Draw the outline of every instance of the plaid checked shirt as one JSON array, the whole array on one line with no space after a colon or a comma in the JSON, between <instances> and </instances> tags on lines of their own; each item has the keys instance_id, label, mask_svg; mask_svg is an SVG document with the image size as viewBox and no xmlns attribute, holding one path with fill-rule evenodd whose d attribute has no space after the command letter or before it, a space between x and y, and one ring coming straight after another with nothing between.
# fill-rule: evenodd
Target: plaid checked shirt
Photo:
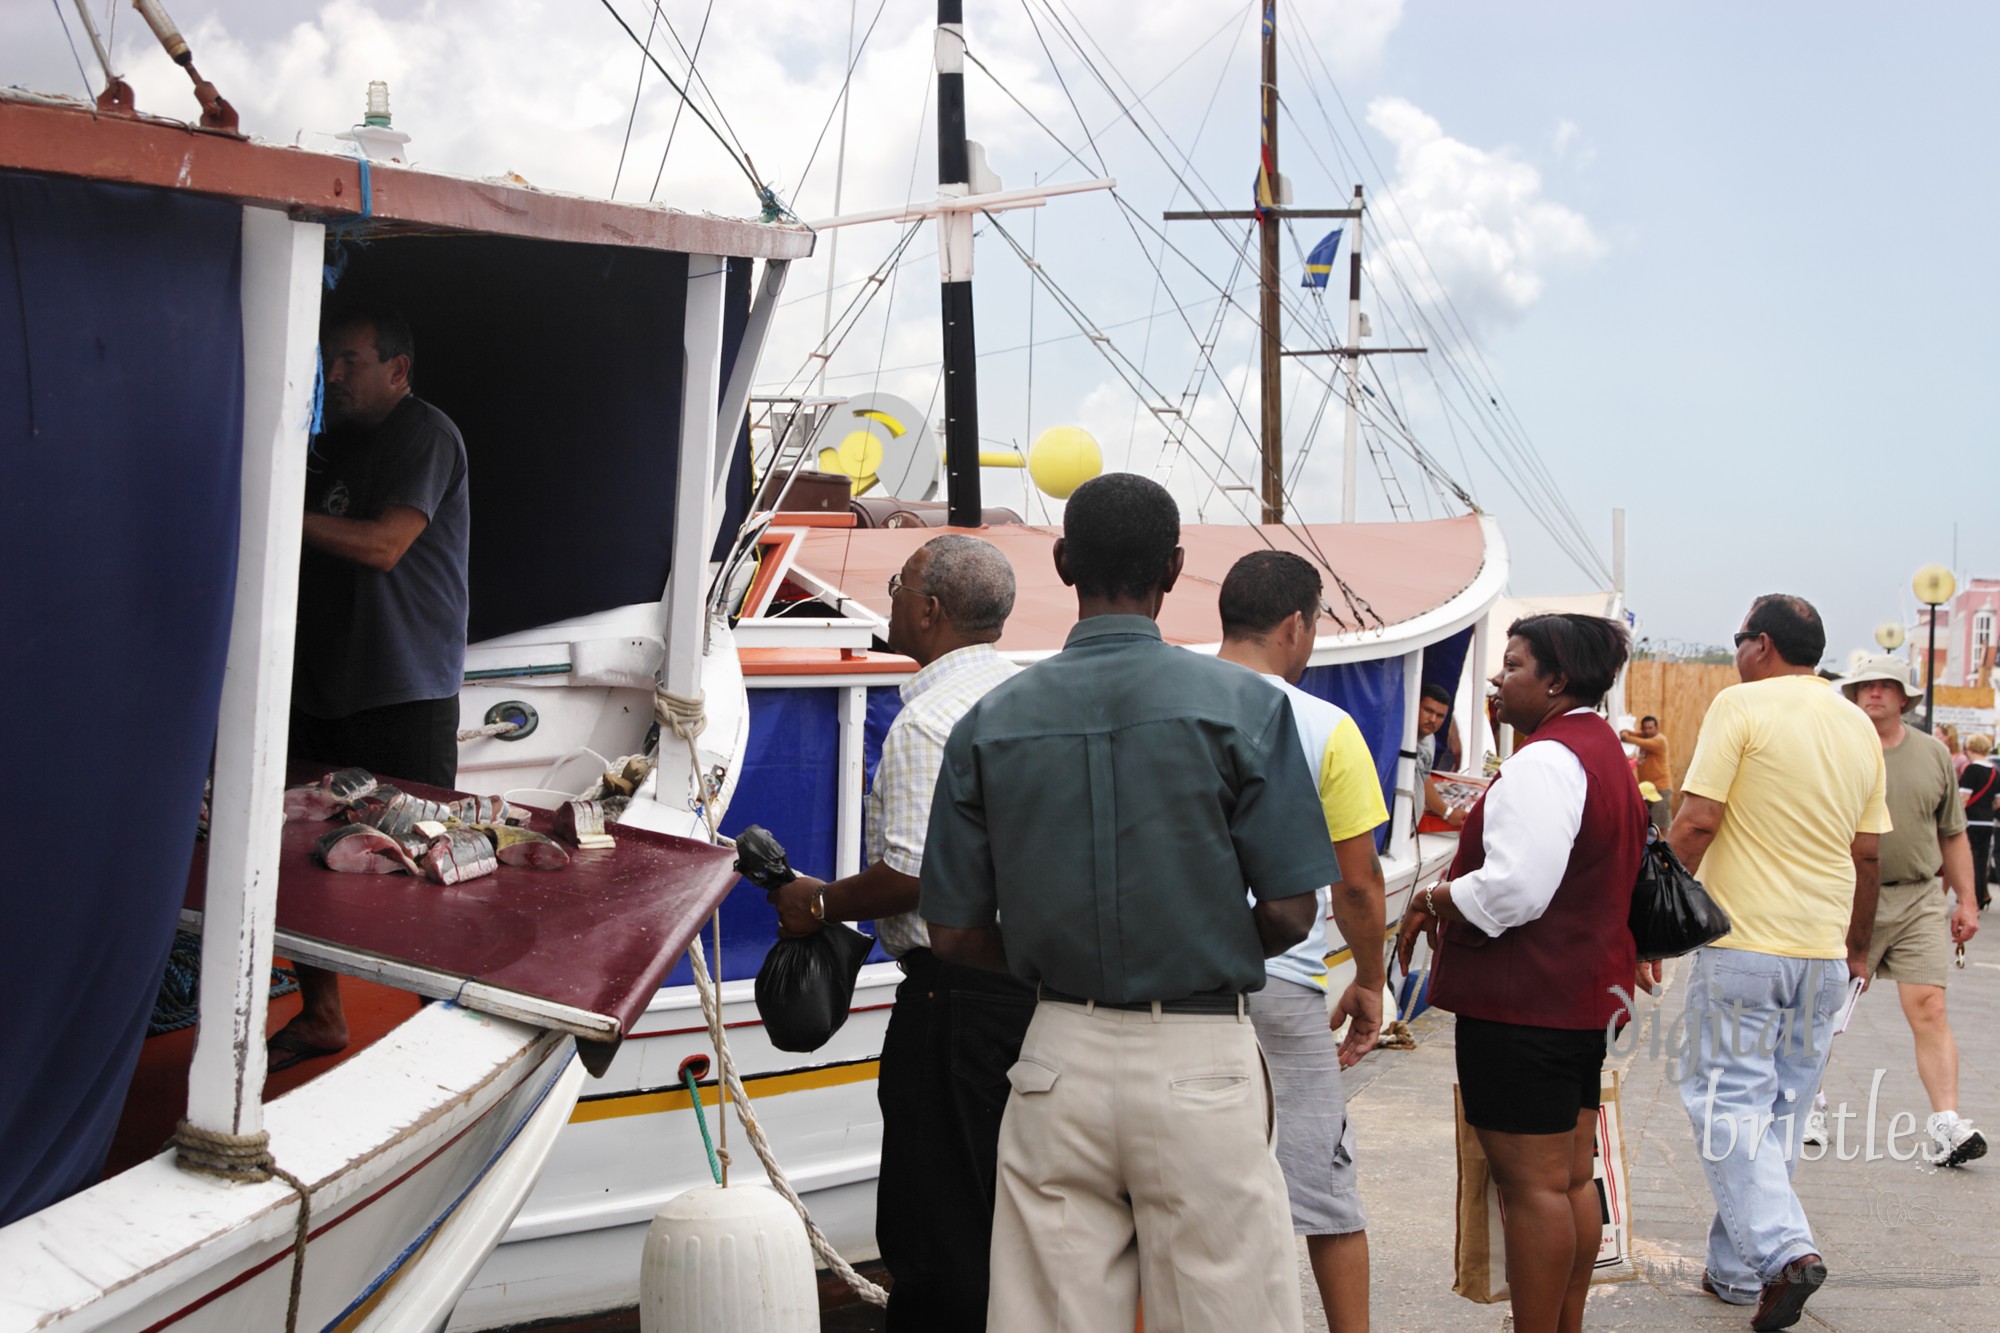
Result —
<instances>
[{"instance_id":1,"label":"plaid checked shirt","mask_svg":"<svg viewBox=\"0 0 2000 1333\"><path fill-rule=\"evenodd\" d=\"M955 724L985 693L1020 670L999 656L990 643L956 649L925 666L899 688L904 705L885 736L881 757L866 807L864 865L882 861L894 870L915 877L920 873L933 796L947 740ZM914 948L930 948L928 931L916 911L878 920L875 935L885 950L897 958Z\"/></svg>"}]
</instances>

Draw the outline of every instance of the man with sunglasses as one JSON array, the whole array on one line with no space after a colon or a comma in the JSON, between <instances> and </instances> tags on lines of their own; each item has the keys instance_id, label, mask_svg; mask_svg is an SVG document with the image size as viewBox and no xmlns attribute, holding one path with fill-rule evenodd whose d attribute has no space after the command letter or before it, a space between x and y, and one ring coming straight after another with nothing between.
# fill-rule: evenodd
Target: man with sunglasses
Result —
<instances>
[{"instance_id":1,"label":"man with sunglasses","mask_svg":"<svg viewBox=\"0 0 2000 1333\"><path fill-rule=\"evenodd\" d=\"M877 938L904 970L883 1043L877 1089L883 1123L875 1231L893 1282L886 1322L888 1330L981 1330L985 1322L998 1134L1008 1091L1007 1076L1034 1010L1033 988L1007 975L941 961L916 910L933 794L947 739L960 718L988 691L1018 672L994 648L1014 603L1012 566L994 545L971 535L946 533L919 547L889 581L890 611L887 646L921 668L899 688L903 706L887 733L867 801L865 869L831 884L801 876L772 895L783 935L817 932L826 920L875 920Z\"/></svg>"},{"instance_id":2,"label":"man with sunglasses","mask_svg":"<svg viewBox=\"0 0 2000 1333\"><path fill-rule=\"evenodd\" d=\"M1853 977L1865 984L1879 884L1881 835L1891 830L1882 747L1866 717L1815 675L1826 637L1817 610L1798 596L1768 595L1756 599L1733 641L1741 683L1718 694L1703 721L1669 838L1676 852L1732 920L1732 932L1695 954L1687 979L1687 1014L1699 1043L1684 1064L1682 1091L1717 1211L1709 1232L1703 1288L1727 1304L1754 1305L1753 1330L1782 1329L1797 1323L1804 1303L1826 1279L1826 1269L1792 1182L1809 1112L1824 1070L1832 1027Z\"/></svg>"}]
</instances>

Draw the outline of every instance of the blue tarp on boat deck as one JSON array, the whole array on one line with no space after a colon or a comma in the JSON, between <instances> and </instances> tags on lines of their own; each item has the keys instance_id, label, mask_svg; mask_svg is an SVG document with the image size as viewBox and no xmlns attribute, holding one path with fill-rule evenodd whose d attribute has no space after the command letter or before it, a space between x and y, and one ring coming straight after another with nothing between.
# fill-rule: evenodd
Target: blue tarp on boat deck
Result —
<instances>
[{"instance_id":1,"label":"blue tarp on boat deck","mask_svg":"<svg viewBox=\"0 0 2000 1333\"><path fill-rule=\"evenodd\" d=\"M111 1140L175 931L215 729L233 599L239 513L243 392L239 207L187 195L0 172L0 575L0 693L9 709L0 801L23 849L0 882L0 903L14 944L0 973L0 1145L0 1225L32 1213L96 1181Z\"/></svg>"}]
</instances>

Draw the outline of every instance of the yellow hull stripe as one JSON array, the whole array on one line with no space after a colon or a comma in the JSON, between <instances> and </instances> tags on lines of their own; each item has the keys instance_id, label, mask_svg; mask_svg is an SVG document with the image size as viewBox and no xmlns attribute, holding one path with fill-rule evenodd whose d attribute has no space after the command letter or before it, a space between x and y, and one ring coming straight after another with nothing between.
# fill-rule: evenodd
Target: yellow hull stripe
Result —
<instances>
[{"instance_id":1,"label":"yellow hull stripe","mask_svg":"<svg viewBox=\"0 0 2000 1333\"><path fill-rule=\"evenodd\" d=\"M789 1093L877 1080L880 1060L868 1060L850 1064L788 1073L752 1077L745 1080L746 1088L757 1099ZM690 1109L693 1101L685 1088L608 1097L577 1104L568 1123L576 1124L641 1115L659 1114ZM699 1088L703 1105L713 1107L719 1104L719 1089L713 1085Z\"/></svg>"}]
</instances>

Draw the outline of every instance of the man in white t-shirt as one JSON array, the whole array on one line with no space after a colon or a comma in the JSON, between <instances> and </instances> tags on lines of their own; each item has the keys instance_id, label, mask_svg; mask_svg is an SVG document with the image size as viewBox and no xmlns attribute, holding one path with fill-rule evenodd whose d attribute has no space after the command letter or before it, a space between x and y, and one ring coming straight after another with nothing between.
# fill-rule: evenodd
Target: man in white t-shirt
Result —
<instances>
[{"instance_id":1,"label":"man in white t-shirt","mask_svg":"<svg viewBox=\"0 0 2000 1333\"><path fill-rule=\"evenodd\" d=\"M1374 832L1388 817L1375 764L1355 721L1340 707L1296 687L1312 652L1322 608L1320 576L1310 563L1292 553L1263 550L1239 559L1222 584L1218 603L1225 633L1219 656L1259 672L1290 697L1297 730L1315 779L1342 879L1322 891L1313 927L1304 942L1266 962L1267 985L1248 997L1248 1009L1271 1072L1277 1111L1277 1153L1286 1181L1295 1233L1303 1235L1331 1333L1357 1333L1368 1328L1369 1278L1365 1221L1356 1187L1353 1126L1346 1116L1339 1074L1374 1048L1379 1037L1386 966L1384 885ZM1354 980L1327 1014L1326 918L1329 911L1353 954ZM1332 1032L1351 1019L1346 1038L1336 1046Z\"/></svg>"}]
</instances>

